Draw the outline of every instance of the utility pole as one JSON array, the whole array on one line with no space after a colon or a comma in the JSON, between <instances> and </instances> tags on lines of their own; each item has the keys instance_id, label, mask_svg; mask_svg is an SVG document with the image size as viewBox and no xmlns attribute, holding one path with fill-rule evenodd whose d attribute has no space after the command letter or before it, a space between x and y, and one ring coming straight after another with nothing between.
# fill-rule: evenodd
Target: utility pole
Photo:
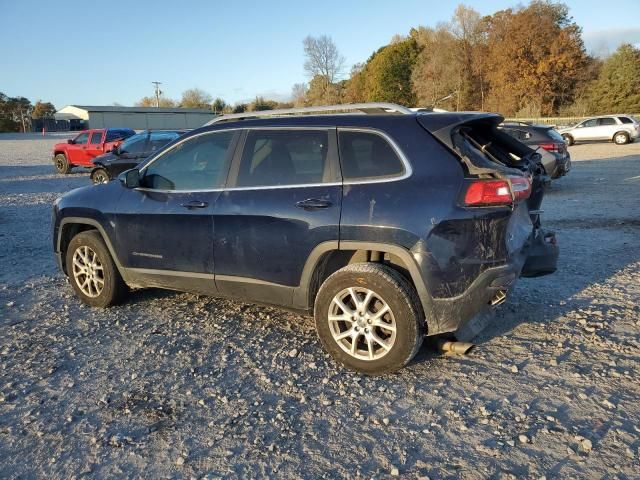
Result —
<instances>
[{"instance_id":1,"label":"utility pole","mask_svg":"<svg viewBox=\"0 0 640 480\"><path fill-rule=\"evenodd\" d=\"M154 84L155 90L156 104L156 108L159 108L160 104L160 96L162 92L159 87L159 86L163 82L153 81L152 84Z\"/></svg>"}]
</instances>

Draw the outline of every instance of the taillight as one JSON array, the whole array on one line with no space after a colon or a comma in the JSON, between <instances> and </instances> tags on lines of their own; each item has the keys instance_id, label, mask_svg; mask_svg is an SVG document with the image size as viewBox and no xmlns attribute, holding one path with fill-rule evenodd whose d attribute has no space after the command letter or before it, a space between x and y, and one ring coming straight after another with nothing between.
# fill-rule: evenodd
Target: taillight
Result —
<instances>
[{"instance_id":1,"label":"taillight","mask_svg":"<svg viewBox=\"0 0 640 480\"><path fill-rule=\"evenodd\" d=\"M523 200L529 198L532 190L532 185L530 179L527 177L510 177L512 190L514 195L515 200Z\"/></svg>"},{"instance_id":2,"label":"taillight","mask_svg":"<svg viewBox=\"0 0 640 480\"><path fill-rule=\"evenodd\" d=\"M465 196L465 204L469 206L490 205L510 204L513 200L511 189L508 181L504 180L474 180L468 187Z\"/></svg>"},{"instance_id":3,"label":"taillight","mask_svg":"<svg viewBox=\"0 0 640 480\"><path fill-rule=\"evenodd\" d=\"M557 143L544 143L546 144L541 144L540 147L545 150L551 152L560 153L562 150L562 145Z\"/></svg>"},{"instance_id":4,"label":"taillight","mask_svg":"<svg viewBox=\"0 0 640 480\"><path fill-rule=\"evenodd\" d=\"M518 200L527 199L531 193L531 183L528 177L509 177L509 180L474 180L468 186L465 194L464 203L468 206L485 206L508 205Z\"/></svg>"}]
</instances>

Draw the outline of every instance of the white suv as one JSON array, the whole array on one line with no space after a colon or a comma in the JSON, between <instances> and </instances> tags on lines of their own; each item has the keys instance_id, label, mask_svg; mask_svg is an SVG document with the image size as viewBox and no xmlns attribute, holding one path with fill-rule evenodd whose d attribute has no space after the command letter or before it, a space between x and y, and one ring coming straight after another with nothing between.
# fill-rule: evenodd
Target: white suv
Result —
<instances>
[{"instance_id":1,"label":"white suv","mask_svg":"<svg viewBox=\"0 0 640 480\"><path fill-rule=\"evenodd\" d=\"M567 144L572 145L577 142L582 141L592 141L601 140L612 141L616 144L621 145L634 141L640 134L640 125L636 119L629 115L610 115L598 117L590 118L579 123L575 126L561 129L559 131Z\"/></svg>"}]
</instances>

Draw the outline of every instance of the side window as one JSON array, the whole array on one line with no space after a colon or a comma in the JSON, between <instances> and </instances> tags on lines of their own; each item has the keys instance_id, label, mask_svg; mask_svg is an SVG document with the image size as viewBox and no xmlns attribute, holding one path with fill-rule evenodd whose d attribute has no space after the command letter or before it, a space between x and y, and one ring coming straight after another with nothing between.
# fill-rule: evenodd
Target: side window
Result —
<instances>
[{"instance_id":1,"label":"side window","mask_svg":"<svg viewBox=\"0 0 640 480\"><path fill-rule=\"evenodd\" d=\"M398 176L404 174L404 166L398 155L386 139L375 133L355 131L339 131L339 146L343 180L357 180L374 179L380 177Z\"/></svg>"},{"instance_id":2,"label":"side window","mask_svg":"<svg viewBox=\"0 0 640 480\"><path fill-rule=\"evenodd\" d=\"M94 145L96 144L100 144L102 140L103 132L99 131L100 132L93 132L91 135L90 144Z\"/></svg>"},{"instance_id":3,"label":"side window","mask_svg":"<svg viewBox=\"0 0 640 480\"><path fill-rule=\"evenodd\" d=\"M121 144L118 150L121 155L125 154L134 155L142 154L145 150L147 139L148 133L141 133L131 137Z\"/></svg>"},{"instance_id":4,"label":"side window","mask_svg":"<svg viewBox=\"0 0 640 480\"><path fill-rule=\"evenodd\" d=\"M89 136L89 133L87 132L81 134L74 139L74 143L77 144L86 144L88 140Z\"/></svg>"},{"instance_id":5,"label":"side window","mask_svg":"<svg viewBox=\"0 0 640 480\"><path fill-rule=\"evenodd\" d=\"M151 132L149 138L149 144L147 150L153 153L172 141L178 138L179 134L175 132Z\"/></svg>"},{"instance_id":6,"label":"side window","mask_svg":"<svg viewBox=\"0 0 640 480\"><path fill-rule=\"evenodd\" d=\"M599 125L602 126L606 126L617 125L617 123L614 118L610 117L606 117L604 118L600 118L599 121Z\"/></svg>"},{"instance_id":7,"label":"side window","mask_svg":"<svg viewBox=\"0 0 640 480\"><path fill-rule=\"evenodd\" d=\"M327 158L328 144L328 132L323 130L250 130L247 135L239 170L237 183L237 187L298 185L322 183L325 179L329 178Z\"/></svg>"},{"instance_id":8,"label":"side window","mask_svg":"<svg viewBox=\"0 0 640 480\"><path fill-rule=\"evenodd\" d=\"M627 117L618 117L618 118L622 124L630 124L634 122L629 118Z\"/></svg>"},{"instance_id":9,"label":"side window","mask_svg":"<svg viewBox=\"0 0 640 480\"><path fill-rule=\"evenodd\" d=\"M141 185L146 188L165 190L175 190L186 191L211 189L223 187L225 182L230 155L229 151L234 132L230 131L208 134L196 137L179 144L160 156L147 167L142 178Z\"/></svg>"},{"instance_id":10,"label":"side window","mask_svg":"<svg viewBox=\"0 0 640 480\"><path fill-rule=\"evenodd\" d=\"M598 125L598 119L593 119L585 121L580 125L583 127L594 127Z\"/></svg>"}]
</instances>

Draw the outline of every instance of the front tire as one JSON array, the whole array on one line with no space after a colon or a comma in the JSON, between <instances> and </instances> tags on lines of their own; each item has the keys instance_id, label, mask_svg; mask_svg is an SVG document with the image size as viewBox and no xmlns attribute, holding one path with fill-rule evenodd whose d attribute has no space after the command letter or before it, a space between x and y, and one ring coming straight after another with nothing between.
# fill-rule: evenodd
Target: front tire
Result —
<instances>
[{"instance_id":1,"label":"front tire","mask_svg":"<svg viewBox=\"0 0 640 480\"><path fill-rule=\"evenodd\" d=\"M377 375L392 372L406 366L417 352L422 343L425 329L424 315L415 289L399 272L385 265L370 263L359 263L346 266L328 277L321 286L316 297L314 311L316 327L322 345L338 362L350 369L366 374Z\"/></svg>"},{"instance_id":2,"label":"front tire","mask_svg":"<svg viewBox=\"0 0 640 480\"><path fill-rule=\"evenodd\" d=\"M90 178L94 185L95 184L108 183L111 179L108 172L104 167L98 167L93 169L90 175Z\"/></svg>"},{"instance_id":3,"label":"front tire","mask_svg":"<svg viewBox=\"0 0 640 480\"><path fill-rule=\"evenodd\" d=\"M616 145L623 145L629 143L630 139L629 134L625 132L618 132L614 135L613 140Z\"/></svg>"},{"instance_id":4,"label":"front tire","mask_svg":"<svg viewBox=\"0 0 640 480\"><path fill-rule=\"evenodd\" d=\"M57 154L54 158L54 164L56 169L58 173L65 174L70 173L72 167L71 167L65 154Z\"/></svg>"},{"instance_id":5,"label":"front tire","mask_svg":"<svg viewBox=\"0 0 640 480\"><path fill-rule=\"evenodd\" d=\"M103 240L96 230L80 232L70 242L66 252L66 270L71 284L76 294L82 302L93 307L105 308L121 301L127 292L127 288Z\"/></svg>"},{"instance_id":6,"label":"front tire","mask_svg":"<svg viewBox=\"0 0 640 480\"><path fill-rule=\"evenodd\" d=\"M571 146L574 145L575 142L572 136L568 134L563 134L562 137L567 145L567 146Z\"/></svg>"}]
</instances>

